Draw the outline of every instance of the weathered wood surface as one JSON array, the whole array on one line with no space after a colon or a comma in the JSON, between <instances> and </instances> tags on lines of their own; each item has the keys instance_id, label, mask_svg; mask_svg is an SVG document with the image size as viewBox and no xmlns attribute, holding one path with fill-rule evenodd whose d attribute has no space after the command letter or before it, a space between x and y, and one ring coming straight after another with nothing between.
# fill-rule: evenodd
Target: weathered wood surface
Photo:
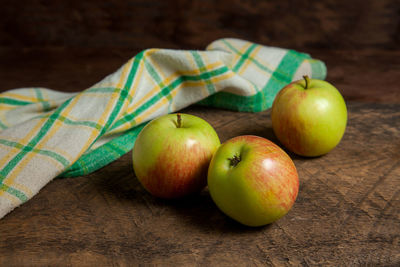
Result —
<instances>
[{"instance_id":1,"label":"weathered wood surface","mask_svg":"<svg viewBox=\"0 0 400 267\"><path fill-rule=\"evenodd\" d=\"M195 196L181 200L171 201L159 200L146 193L134 176L130 153L106 167L88 176L76 178L54 180L30 201L0 220L0 265L14 266L37 265L129 265L142 263L180 266L201 265L207 266L268 265L364 265L395 265L400 263L400 104L349 103L349 121L345 135L339 146L325 156L310 159L292 155L300 176L300 192L294 207L284 218L266 227L250 228L242 226L223 215L212 202L207 190ZM269 111L253 114L192 107L185 112L197 115L207 120L214 126L222 141L234 136L245 134L255 134L277 142L272 132Z\"/></svg>"}]
</instances>

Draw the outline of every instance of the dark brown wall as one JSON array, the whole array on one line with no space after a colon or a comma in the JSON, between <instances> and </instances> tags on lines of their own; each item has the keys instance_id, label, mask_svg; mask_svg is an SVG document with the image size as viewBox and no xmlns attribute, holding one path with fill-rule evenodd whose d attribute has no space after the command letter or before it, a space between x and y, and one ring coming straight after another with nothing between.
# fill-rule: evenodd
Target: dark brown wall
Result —
<instances>
[{"instance_id":1,"label":"dark brown wall","mask_svg":"<svg viewBox=\"0 0 400 267\"><path fill-rule=\"evenodd\" d=\"M34 0L32 1L0 1L0 46L48 46L131 47L135 49L141 49L149 47L202 48L213 40L223 37L237 37L272 45L295 48L307 47L336 48L373 47L395 49L400 47L400 0L325 0L321 1L309 0L302 1L288 0L241 0L225 0L221 1L205 0L176 0L172 1L140 0L121 1L113 0L102 1L96 0L44 1Z\"/></svg>"}]
</instances>

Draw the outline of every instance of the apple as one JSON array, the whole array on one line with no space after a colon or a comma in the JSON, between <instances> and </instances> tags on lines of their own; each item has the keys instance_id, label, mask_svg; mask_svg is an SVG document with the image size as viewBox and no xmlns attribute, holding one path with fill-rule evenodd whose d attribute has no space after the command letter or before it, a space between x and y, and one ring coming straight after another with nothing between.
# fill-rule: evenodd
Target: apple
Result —
<instances>
[{"instance_id":1,"label":"apple","mask_svg":"<svg viewBox=\"0 0 400 267\"><path fill-rule=\"evenodd\" d=\"M306 76L303 76L304 79L293 82L283 88L277 95L273 103L271 112L272 126L274 133L281 143L289 150L299 155L311 157L323 155L327 153L337 146L345 132L347 120L347 110L345 102L339 91L332 85L325 81L314 79L310 79Z\"/></svg>"},{"instance_id":2,"label":"apple","mask_svg":"<svg viewBox=\"0 0 400 267\"><path fill-rule=\"evenodd\" d=\"M168 114L155 119L145 126L139 134L136 140L133 150L133 165L136 176L145 189L153 195L162 198L176 198L200 191L207 185L207 172L210 160L220 144L220 141L217 134L210 124L204 120L196 116L187 114Z\"/></svg>"},{"instance_id":3,"label":"apple","mask_svg":"<svg viewBox=\"0 0 400 267\"><path fill-rule=\"evenodd\" d=\"M233 138L223 143L214 155L211 161L208 172L208 186L210 194L213 200L222 212L237 221L248 226L262 226L273 222L284 216L292 207L296 199L299 188L299 181L296 168L290 157L278 146L272 142L264 138L250 135L245 135Z\"/></svg>"}]
</instances>

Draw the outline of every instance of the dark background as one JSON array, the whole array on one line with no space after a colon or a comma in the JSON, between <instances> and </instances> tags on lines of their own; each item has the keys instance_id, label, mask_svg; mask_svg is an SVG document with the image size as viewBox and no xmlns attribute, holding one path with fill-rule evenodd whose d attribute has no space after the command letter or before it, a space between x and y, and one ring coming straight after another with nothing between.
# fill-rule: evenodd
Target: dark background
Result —
<instances>
[{"instance_id":1,"label":"dark background","mask_svg":"<svg viewBox=\"0 0 400 267\"><path fill-rule=\"evenodd\" d=\"M136 50L152 47L164 47L202 49L213 40L227 36L241 38L276 46L295 48L311 47L316 48L363 48L370 47L394 49L400 45L400 2L396 0L361 0L339 1L335 0L311 1L279 0L281 1L239 0L220 1L204 0L156 1L152 0L104 1L91 0L51 1L32 0L34 1L15 1L3 2L0 12L0 45L18 47L56 46L77 47L121 47Z\"/></svg>"},{"instance_id":2,"label":"dark background","mask_svg":"<svg viewBox=\"0 0 400 267\"><path fill-rule=\"evenodd\" d=\"M214 40L225 37L236 37L268 45L296 49L323 60L328 66L328 81L334 82L347 100L371 100L377 102L390 102L399 97L396 72L399 68L398 52L400 45L400 0L358 0L340 1L334 0L312 1L281 0L277 1L235 0L212 1L208 0L187 0L157 1L153 0L105 1L90 0L52 1L33 0L29 1L1 1L0 18L0 91L21 87L41 86L64 91L80 91L99 81L141 50L151 47L185 49L203 49ZM380 65L385 69L382 76L376 78L375 65ZM378 92L386 90L384 94Z\"/></svg>"}]
</instances>

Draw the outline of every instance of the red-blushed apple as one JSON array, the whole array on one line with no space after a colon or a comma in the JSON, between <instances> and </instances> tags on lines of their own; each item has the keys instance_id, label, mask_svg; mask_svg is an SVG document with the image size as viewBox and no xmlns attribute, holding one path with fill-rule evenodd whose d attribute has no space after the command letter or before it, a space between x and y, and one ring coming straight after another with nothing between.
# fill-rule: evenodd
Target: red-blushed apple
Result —
<instances>
[{"instance_id":1,"label":"red-blushed apple","mask_svg":"<svg viewBox=\"0 0 400 267\"><path fill-rule=\"evenodd\" d=\"M206 186L207 180L207 172L210 160L220 144L220 141L217 134L211 125L204 120L196 116L187 114L168 114L153 120L147 125L143 129L139 134L136 140L133 150L133 165L136 176L145 189L153 195L162 198L176 198L185 196L192 193L200 191Z\"/></svg>"},{"instance_id":2,"label":"red-blushed apple","mask_svg":"<svg viewBox=\"0 0 400 267\"><path fill-rule=\"evenodd\" d=\"M292 207L297 197L299 188L299 181L296 168L290 157L278 146L272 142L264 138L250 135L245 135L233 138L223 143L219 148L212 158L208 172L208 186L210 194L213 200L222 212L237 221L248 226L262 226L273 222L284 216Z\"/></svg>"},{"instance_id":3,"label":"red-blushed apple","mask_svg":"<svg viewBox=\"0 0 400 267\"><path fill-rule=\"evenodd\" d=\"M272 126L275 134L281 143L289 150L299 155L312 157L322 155L327 153L337 146L345 132L347 120L347 110L345 102L339 91L329 83L325 81L314 79L310 79L305 75L303 80L293 82L282 89L277 95L273 103L271 112Z\"/></svg>"}]
</instances>

